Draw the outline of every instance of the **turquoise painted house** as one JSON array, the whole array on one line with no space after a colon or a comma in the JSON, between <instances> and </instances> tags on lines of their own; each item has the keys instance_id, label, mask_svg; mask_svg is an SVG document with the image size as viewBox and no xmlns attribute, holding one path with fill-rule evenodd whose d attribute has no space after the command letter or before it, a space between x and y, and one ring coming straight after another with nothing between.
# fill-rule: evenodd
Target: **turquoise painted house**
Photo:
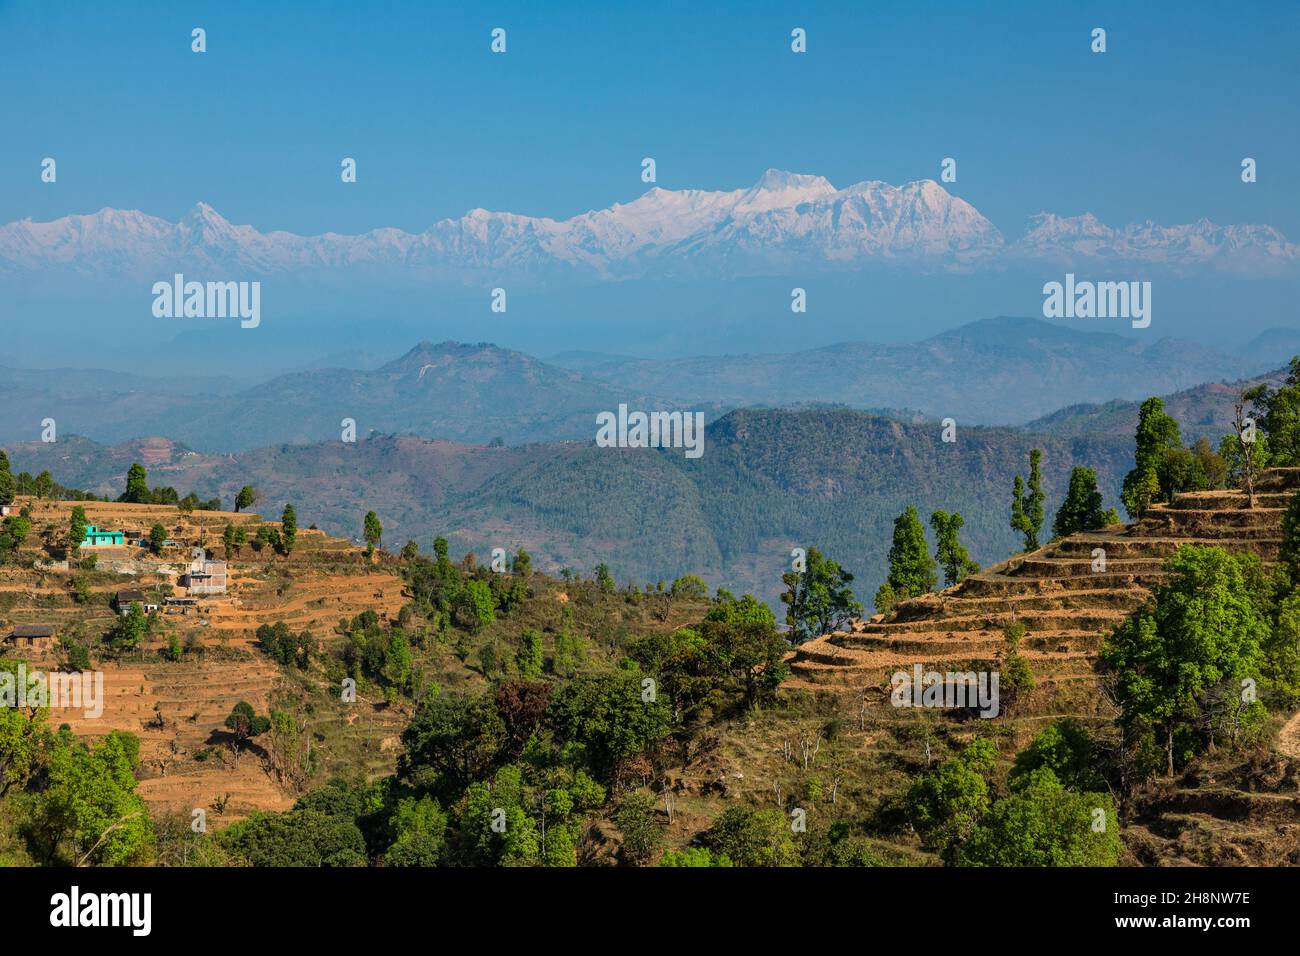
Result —
<instances>
[{"instance_id":1,"label":"turquoise painted house","mask_svg":"<svg viewBox=\"0 0 1300 956\"><path fill-rule=\"evenodd\" d=\"M80 547L115 546L120 546L124 544L124 533L120 531L103 531L92 525L88 525Z\"/></svg>"}]
</instances>

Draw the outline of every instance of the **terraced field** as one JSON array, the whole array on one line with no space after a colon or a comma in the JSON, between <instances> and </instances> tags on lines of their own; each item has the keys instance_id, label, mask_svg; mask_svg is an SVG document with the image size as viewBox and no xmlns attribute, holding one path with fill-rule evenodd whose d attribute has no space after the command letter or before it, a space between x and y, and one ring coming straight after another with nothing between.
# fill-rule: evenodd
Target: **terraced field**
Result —
<instances>
[{"instance_id":1,"label":"terraced field","mask_svg":"<svg viewBox=\"0 0 1300 956\"><path fill-rule=\"evenodd\" d=\"M228 736L222 724L237 702L247 700L258 713L266 713L278 672L267 660L250 656L244 660L141 664L103 665L105 700L103 716L91 719L76 712L60 712L55 719L70 726L79 736L93 739L119 729L136 734L141 740L140 794L153 808L188 811L204 807L213 823L227 824L241 818L254 809L287 809L294 797L278 789L253 750L246 751L237 762L227 747ZM213 813L218 802L226 802L224 814ZM206 751L212 756L200 762L194 756Z\"/></svg>"},{"instance_id":2,"label":"terraced field","mask_svg":"<svg viewBox=\"0 0 1300 956\"><path fill-rule=\"evenodd\" d=\"M1198 544L1253 551L1267 563L1277 560L1282 537L1281 518L1291 497L1300 485L1300 469L1272 469L1263 477L1252 509L1243 493L1229 490L1180 494L1171 505L1156 505L1137 523L1074 535L976 574L950 589L901 602L891 615L856 622L850 631L828 634L800 646L791 656L792 688L856 691L884 688L892 672L919 663L938 669L961 669L961 665L996 661L1003 646L1003 628L1014 619L1026 625L1024 651L1040 684L1053 685L1093 681L1093 662L1105 634L1150 598L1152 587L1164 579L1163 562L1183 544Z\"/></svg>"},{"instance_id":3,"label":"terraced field","mask_svg":"<svg viewBox=\"0 0 1300 956\"><path fill-rule=\"evenodd\" d=\"M175 507L83 502L89 522L111 529L146 529L160 522L178 544L157 557L134 547L97 548L96 570L69 568L59 555L74 502L20 500L32 510L33 529L23 548L35 566L8 565L0 569L0 633L22 623L52 623L59 633L95 642L116 618L110 603L114 591L128 586L172 594L191 547L203 544L213 556L230 561L229 593L204 599L192 613L159 615L154 633L138 657L95 662L104 679L104 713L94 718L79 710L52 710L51 724L68 724L77 735L92 740L116 730L130 731L141 739L140 793L155 811L207 809L209 826L224 826L256 810L286 809L297 796L280 786L267 769L258 739L236 760L224 722L236 702L248 701L260 715L268 712L274 695L286 687L283 673L253 646L257 627L279 621L326 638L341 619L372 609L383 617L395 617L403 602L401 578L390 565L369 561L356 546L313 529L300 529L290 559L244 545L236 555L225 555L221 533L227 523L243 525L248 533L263 521L256 513L204 512L182 515ZM308 729L314 739L347 740L343 747L370 768L389 770L404 715L363 700L350 709L316 713ZM177 662L161 660L158 653L173 635L203 648ZM42 669L58 668L60 651L6 650ZM86 600L73 599L76 578L86 583Z\"/></svg>"},{"instance_id":4,"label":"terraced field","mask_svg":"<svg viewBox=\"0 0 1300 956\"><path fill-rule=\"evenodd\" d=\"M952 588L901 603L893 614L856 622L849 631L825 635L798 647L791 655L792 677L783 687L827 694L885 727L918 714L888 706L889 675L919 663L932 670L976 670L996 665L1003 648L1003 627L1016 619L1028 628L1021 650L1030 660L1037 684L1032 700L1007 723L1014 745L1003 753L1022 748L1045 723L1069 715L1103 737L1112 730L1114 713L1093 672L1096 655L1107 632L1152 597L1152 588L1165 579L1164 561L1183 544L1214 545L1258 554L1266 564L1278 560L1283 512L1300 486L1300 469L1271 469L1262 479L1253 509L1242 492L1220 491L1182 494L1172 504L1154 507L1140 522L1068 537L974 575ZM1205 754L1172 779L1154 779L1142 784L1125 805L1122 820L1127 863L1156 866L1221 865L1300 865L1300 714L1274 718L1263 740L1243 750ZM880 740L895 762L905 761L909 749ZM1095 556L1098 548L1105 553L1104 571Z\"/></svg>"}]
</instances>

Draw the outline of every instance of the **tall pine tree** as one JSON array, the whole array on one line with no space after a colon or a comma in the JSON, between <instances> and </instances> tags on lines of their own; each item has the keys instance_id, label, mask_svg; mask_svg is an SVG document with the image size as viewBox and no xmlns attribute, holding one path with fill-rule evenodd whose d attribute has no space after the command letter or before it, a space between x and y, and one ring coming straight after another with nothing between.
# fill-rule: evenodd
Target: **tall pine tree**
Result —
<instances>
[{"instance_id":1,"label":"tall pine tree","mask_svg":"<svg viewBox=\"0 0 1300 956\"><path fill-rule=\"evenodd\" d=\"M128 503L149 503L151 498L147 482L147 474L143 465L135 462L128 471L125 491L118 501Z\"/></svg>"},{"instance_id":2,"label":"tall pine tree","mask_svg":"<svg viewBox=\"0 0 1300 956\"><path fill-rule=\"evenodd\" d=\"M291 504L286 504L281 518L281 544L286 557L290 554L295 547L297 529L296 514Z\"/></svg>"},{"instance_id":3,"label":"tall pine tree","mask_svg":"<svg viewBox=\"0 0 1300 956\"><path fill-rule=\"evenodd\" d=\"M936 560L944 572L945 586L952 586L970 574L979 570L979 565L971 559L967 550L959 541L958 532L964 524L964 519L958 511L950 515L941 510L931 514L930 523L936 534Z\"/></svg>"},{"instance_id":4,"label":"tall pine tree","mask_svg":"<svg viewBox=\"0 0 1300 956\"><path fill-rule=\"evenodd\" d=\"M886 613L895 603L933 590L938 581L936 562L930 555L916 508L910 504L894 523L892 544L889 553L890 570L886 581L876 594L876 609Z\"/></svg>"},{"instance_id":5,"label":"tall pine tree","mask_svg":"<svg viewBox=\"0 0 1300 956\"><path fill-rule=\"evenodd\" d=\"M1053 532L1056 537L1064 537L1078 532L1096 530L1106 526L1108 516L1102 509L1103 498L1097 487L1097 478L1094 468L1077 467L1072 470L1067 496L1056 516Z\"/></svg>"},{"instance_id":6,"label":"tall pine tree","mask_svg":"<svg viewBox=\"0 0 1300 956\"><path fill-rule=\"evenodd\" d=\"M10 460L4 451L0 449L0 505L7 505L13 502L16 492L16 481L11 472Z\"/></svg>"},{"instance_id":7,"label":"tall pine tree","mask_svg":"<svg viewBox=\"0 0 1300 956\"><path fill-rule=\"evenodd\" d=\"M1135 467L1125 477L1120 499L1131 518L1140 519L1150 505L1163 491L1172 492L1174 488L1162 489L1161 474L1168 450L1181 448L1181 436L1177 421L1165 412L1163 401L1157 397L1151 397L1141 404L1135 439Z\"/></svg>"},{"instance_id":8,"label":"tall pine tree","mask_svg":"<svg viewBox=\"0 0 1300 956\"><path fill-rule=\"evenodd\" d=\"M1038 536L1041 531L1045 517L1044 504L1046 495L1043 490L1041 468L1042 453L1040 449L1033 449L1030 453L1030 467L1027 491L1025 481L1018 475L1014 478L1011 527L1025 535L1025 551L1035 551L1040 545Z\"/></svg>"}]
</instances>

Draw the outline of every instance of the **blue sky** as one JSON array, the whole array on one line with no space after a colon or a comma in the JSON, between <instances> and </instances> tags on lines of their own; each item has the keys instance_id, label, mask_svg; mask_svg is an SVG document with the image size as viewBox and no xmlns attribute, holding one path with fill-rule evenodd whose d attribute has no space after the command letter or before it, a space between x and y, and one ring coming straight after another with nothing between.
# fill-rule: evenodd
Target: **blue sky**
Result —
<instances>
[{"instance_id":1,"label":"blue sky","mask_svg":"<svg viewBox=\"0 0 1300 956\"><path fill-rule=\"evenodd\" d=\"M1300 151L1295 95L1300 86L1300 3L576 3L467 4L407 3L53 3L0 1L0 129L0 221L133 207L174 220L202 199L233 221L303 233L360 231L387 224L413 231L476 206L560 218L641 194L640 159L655 156L661 186L728 189L751 184L768 166L818 173L840 186L872 177L895 183L937 176L941 157L957 157L960 177L953 187L1013 239L1033 212L1094 212L1105 222L1264 222L1300 239L1300 189L1291 164ZM38 183L38 163L47 154L60 161L57 189ZM359 159L360 182L341 189L337 171L343 155ZM1260 182L1244 189L1237 172L1245 154L1259 160ZM1092 27L1107 28L1109 52L1099 57L1088 50ZM509 53L490 55L489 30L507 28ZM809 54L789 53L789 31L807 28ZM193 26L207 28L209 53L189 52Z\"/></svg>"}]
</instances>

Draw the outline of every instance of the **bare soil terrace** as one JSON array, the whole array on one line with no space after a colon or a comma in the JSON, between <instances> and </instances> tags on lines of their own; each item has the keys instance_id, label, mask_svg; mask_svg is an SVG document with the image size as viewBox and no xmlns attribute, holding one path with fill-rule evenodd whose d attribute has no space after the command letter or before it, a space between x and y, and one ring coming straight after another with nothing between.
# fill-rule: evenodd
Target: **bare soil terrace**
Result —
<instances>
[{"instance_id":1,"label":"bare soil terrace","mask_svg":"<svg viewBox=\"0 0 1300 956\"><path fill-rule=\"evenodd\" d=\"M244 699L260 714L267 714L275 694L287 689L281 669L252 646L258 626L284 621L292 628L326 636L343 619L371 609L384 618L395 618L403 602L402 580L391 567L369 561L358 547L311 529L299 529L293 555L288 558L246 546L226 556L221 534L227 523L243 525L249 538L262 520L256 513L200 512L184 515L174 507L95 502L54 502L25 499L17 503L31 508L33 525L20 564L0 567L0 633L7 634L15 624L42 623L91 645L114 623L116 613L109 603L118 589L137 588L152 596L184 595L176 576L186 568L192 546L205 546L211 556L230 561L228 594L203 598L186 613L157 613L154 635L138 655L94 663L105 679L103 714L92 718L77 710L51 710L51 725L68 724L77 735L92 739L116 730L131 731L141 739L140 795L156 810L207 809L210 825L223 826L253 811L287 809L297 797L268 774L257 741L236 760L224 722L234 705ZM158 522L178 544L157 557L136 546L83 549L82 555L97 554L97 568L89 571L61 559L72 507L82 505L89 522L110 530L147 530ZM357 731L374 737L369 749L390 751L402 718L390 709L360 700L351 716L325 715L317 721L354 725ZM6 656L48 669L60 666L62 650L7 647ZM162 660L159 653L173 634L189 649L180 661ZM77 601L73 581L80 579L88 599Z\"/></svg>"}]
</instances>

